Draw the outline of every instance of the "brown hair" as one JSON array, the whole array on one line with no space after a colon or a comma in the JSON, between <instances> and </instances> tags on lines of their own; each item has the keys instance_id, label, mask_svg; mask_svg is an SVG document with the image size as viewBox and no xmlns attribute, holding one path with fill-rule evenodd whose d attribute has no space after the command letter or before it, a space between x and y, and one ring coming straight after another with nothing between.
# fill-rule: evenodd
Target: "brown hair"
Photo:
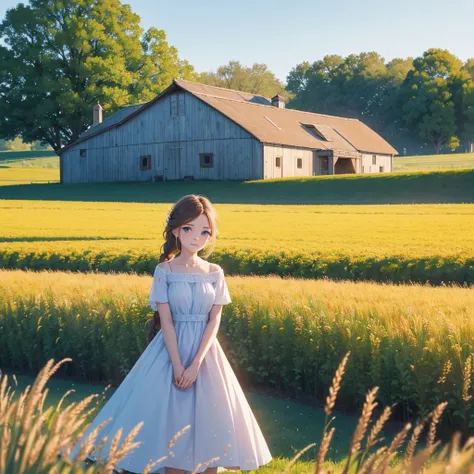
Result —
<instances>
[{"instance_id":1,"label":"brown hair","mask_svg":"<svg viewBox=\"0 0 474 474\"><path fill-rule=\"evenodd\" d=\"M164 243L160 247L161 252L159 262L170 261L181 251L181 242L171 231L182 226L192 221L202 214L206 215L209 221L209 226L210 238L206 247L202 249L198 255L205 258L211 254L214 248L217 235L218 234L216 214L215 210L208 198L202 195L190 194L182 197L174 204L168 215L165 228L163 232ZM158 332L160 327L159 311L155 311L149 326L146 340L147 346Z\"/></svg>"}]
</instances>

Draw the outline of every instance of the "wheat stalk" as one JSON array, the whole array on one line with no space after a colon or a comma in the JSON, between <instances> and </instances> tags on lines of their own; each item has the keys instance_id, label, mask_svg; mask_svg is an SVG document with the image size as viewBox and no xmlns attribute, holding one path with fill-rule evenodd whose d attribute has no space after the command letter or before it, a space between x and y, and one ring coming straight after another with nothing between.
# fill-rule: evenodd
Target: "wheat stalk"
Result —
<instances>
[{"instance_id":1,"label":"wheat stalk","mask_svg":"<svg viewBox=\"0 0 474 474\"><path fill-rule=\"evenodd\" d=\"M348 358L350 354L350 350L345 356L341 362L338 368L332 381L332 384L329 389L329 394L326 399L326 403L325 408L326 417L330 416L336 400L338 391L339 391L342 378Z\"/></svg>"}]
</instances>

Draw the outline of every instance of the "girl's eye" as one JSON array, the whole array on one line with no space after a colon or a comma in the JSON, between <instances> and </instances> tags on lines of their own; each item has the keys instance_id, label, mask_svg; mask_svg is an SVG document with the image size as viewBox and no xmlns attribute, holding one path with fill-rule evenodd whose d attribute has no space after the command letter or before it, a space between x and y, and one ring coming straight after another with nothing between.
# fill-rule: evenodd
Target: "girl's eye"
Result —
<instances>
[{"instance_id":1,"label":"girl's eye","mask_svg":"<svg viewBox=\"0 0 474 474\"><path fill-rule=\"evenodd\" d=\"M182 228L184 232L185 231L187 234L187 230L191 230L192 229L188 226L186 226ZM207 233L210 236L211 235L209 231L203 231L203 233Z\"/></svg>"}]
</instances>

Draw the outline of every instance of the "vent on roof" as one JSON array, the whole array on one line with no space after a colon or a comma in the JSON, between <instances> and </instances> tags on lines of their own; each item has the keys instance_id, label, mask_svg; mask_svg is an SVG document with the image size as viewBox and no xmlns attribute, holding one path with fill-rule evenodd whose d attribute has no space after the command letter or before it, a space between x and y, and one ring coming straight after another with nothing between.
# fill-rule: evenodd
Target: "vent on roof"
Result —
<instances>
[{"instance_id":1,"label":"vent on roof","mask_svg":"<svg viewBox=\"0 0 474 474\"><path fill-rule=\"evenodd\" d=\"M328 133L331 129L327 126L314 124L310 123L301 123L301 124L305 130L306 130L314 136L319 139L321 139L328 142L332 141Z\"/></svg>"},{"instance_id":2,"label":"vent on roof","mask_svg":"<svg viewBox=\"0 0 474 474\"><path fill-rule=\"evenodd\" d=\"M269 117L265 116L264 116L266 120L267 120L275 127L279 130L283 130L273 122Z\"/></svg>"}]
</instances>

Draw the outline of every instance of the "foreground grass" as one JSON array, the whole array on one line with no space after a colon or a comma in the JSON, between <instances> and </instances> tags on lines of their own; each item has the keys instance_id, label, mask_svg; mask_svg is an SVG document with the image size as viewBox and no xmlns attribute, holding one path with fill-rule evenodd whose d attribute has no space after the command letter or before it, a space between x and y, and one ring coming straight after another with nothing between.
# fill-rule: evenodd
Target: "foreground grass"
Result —
<instances>
[{"instance_id":1,"label":"foreground grass","mask_svg":"<svg viewBox=\"0 0 474 474\"><path fill-rule=\"evenodd\" d=\"M320 438L325 419L325 413L323 408L295 402L291 400L257 392L245 390L245 395L258 421L276 463L285 466L296 453L310 443L315 442ZM87 422L91 422L100 408L108 401L115 391L116 387L93 384L88 384L73 380L54 377L48 381L46 387L49 391L45 404L45 408L57 405L62 397L70 390L74 391L68 396L69 402L78 402L91 395L100 396L100 401L93 411L87 418ZM355 430L357 423L357 418L339 412L334 423L337 433L328 452L328 457L336 464L341 464L345 459L351 440L351 433ZM34 383L35 376L30 376L15 374L16 383L13 383L13 372L6 371L10 384L16 391L16 398L26 389L27 385ZM392 422L382 434L389 442L393 439L394 433L403 426L399 423ZM309 451L298 460L300 468L307 463L310 470L315 452Z\"/></svg>"},{"instance_id":2,"label":"foreground grass","mask_svg":"<svg viewBox=\"0 0 474 474\"><path fill-rule=\"evenodd\" d=\"M326 461L336 428L330 426L334 419L333 412L349 354L348 352L337 369L326 399L324 425L316 456L312 463L303 463L297 460L318 443L311 443L296 453L290 461L277 456L258 472L289 472L290 468L299 472L313 472L317 474L344 473L419 473L431 474L442 472L461 474L474 462L474 438L469 438L461 449L459 433L454 436L449 447L439 450L439 442L435 441L437 425L447 404L442 402L426 417L416 424L410 435L412 425L407 423L391 442L375 450L375 446L385 440L381 436L383 428L390 416L391 409L387 407L368 431L377 404L376 400L377 386L369 391L347 452L347 457L337 465ZM0 470L7 472L22 472L33 467L35 474L48 474L54 470L57 474L84 473L82 459L94 449L107 440L97 437L107 421L100 425L82 444L83 448L75 459L70 460L68 454L86 428L89 419L86 410L95 397L91 395L79 403L74 402L63 408L63 398L58 405L44 410L44 402L47 395L46 383L62 363L71 359L64 359L57 364L51 358L40 372L32 388L28 387L19 399L11 396L11 387L7 387L7 377L1 377L0 448ZM123 433L120 428L115 435L109 451L87 470L87 474L100 473L110 473L120 460L140 445L133 440L144 422L140 422L130 433ZM152 460L141 473L148 474L152 468L166 462L167 455L157 460ZM415 452L422 431L427 432L427 446ZM169 443L170 451L180 435L192 426L187 424ZM214 458L203 465L198 464L192 474L208 465L220 458ZM404 453L399 450L408 440ZM367 432L367 440L363 443Z\"/></svg>"}]
</instances>

